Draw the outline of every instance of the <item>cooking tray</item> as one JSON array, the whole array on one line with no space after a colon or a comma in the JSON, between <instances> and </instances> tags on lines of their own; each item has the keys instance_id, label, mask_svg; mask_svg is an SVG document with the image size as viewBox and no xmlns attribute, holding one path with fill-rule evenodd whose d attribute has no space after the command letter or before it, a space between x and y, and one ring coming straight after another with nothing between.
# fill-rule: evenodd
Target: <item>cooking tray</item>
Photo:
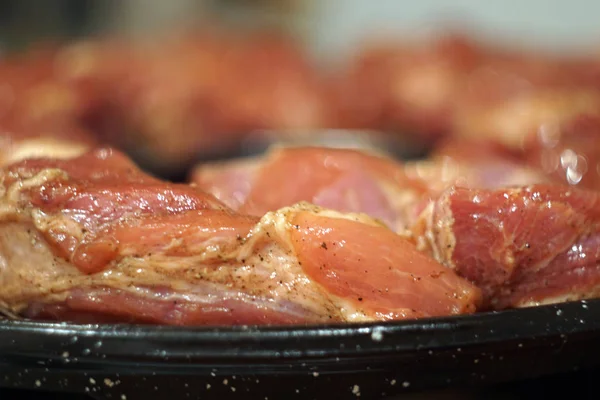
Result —
<instances>
[{"instance_id":1,"label":"cooking tray","mask_svg":"<svg viewBox=\"0 0 600 400\"><path fill-rule=\"evenodd\" d=\"M6 387L87 394L97 398L127 399L246 398L274 399L283 398L380 398L433 388L469 386L536 377L548 374L575 370L600 364L600 300L593 300L465 316L387 323L298 327L258 327L192 328L125 325L82 325L25 321L0 321L0 386Z\"/></svg>"}]
</instances>

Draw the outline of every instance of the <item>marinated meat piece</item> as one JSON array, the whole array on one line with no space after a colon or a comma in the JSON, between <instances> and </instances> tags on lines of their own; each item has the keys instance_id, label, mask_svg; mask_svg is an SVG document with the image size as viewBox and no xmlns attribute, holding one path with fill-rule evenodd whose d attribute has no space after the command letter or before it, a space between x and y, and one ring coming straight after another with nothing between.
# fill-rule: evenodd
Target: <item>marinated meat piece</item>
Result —
<instances>
[{"instance_id":1,"label":"marinated meat piece","mask_svg":"<svg viewBox=\"0 0 600 400\"><path fill-rule=\"evenodd\" d=\"M267 33L258 33L232 45L233 50L227 53L223 79L219 82L220 87L215 88L217 106L226 112L225 116L233 126L228 127L229 132L249 132L261 129L284 130L296 130L322 128L330 125L329 107L324 96L323 80L295 41L283 35L275 35ZM243 66L243 73L240 73L240 66Z\"/></svg>"},{"instance_id":2,"label":"marinated meat piece","mask_svg":"<svg viewBox=\"0 0 600 400\"><path fill-rule=\"evenodd\" d=\"M232 208L257 215L302 201L345 212L362 212L380 220L393 229L400 231L411 225L429 200L437 198L445 189L456 184L467 187L496 188L545 182L549 180L542 172L518 162L514 159L496 154L492 157L480 152L476 154L466 150L461 154L447 146L430 159L403 164L384 157L355 150L308 147L273 149L264 158L202 165L194 170L191 180L204 190L212 194Z\"/></svg>"},{"instance_id":3,"label":"marinated meat piece","mask_svg":"<svg viewBox=\"0 0 600 400\"><path fill-rule=\"evenodd\" d=\"M122 155L109 149L100 149L71 160L28 159L2 170L0 242L0 303L9 312L36 318L79 321L116 321L184 325L278 324L385 320L456 314L473 312L480 299L479 290L416 249L411 243L362 214L342 214L303 204L268 213L261 218L237 214L213 197L191 186L165 183L144 174Z\"/></svg>"},{"instance_id":4,"label":"marinated meat piece","mask_svg":"<svg viewBox=\"0 0 600 400\"><path fill-rule=\"evenodd\" d=\"M570 116L559 122L543 124L538 129L522 135L518 146L507 146L494 139L454 139L433 151L432 158L439 159L449 157L454 165L456 160L463 164L468 163L468 160L476 161L479 167L497 165L498 174L510 177L511 173L520 175L524 178L522 181L510 179L515 185L524 185L544 181L596 190L600 189L600 149L597 144L600 137L600 115L583 113ZM490 187L486 185L469 185L473 187Z\"/></svg>"},{"instance_id":5,"label":"marinated meat piece","mask_svg":"<svg viewBox=\"0 0 600 400\"><path fill-rule=\"evenodd\" d=\"M454 135L461 140L469 139L490 140L503 144L514 150L522 150L524 145L540 131L556 129L563 123L582 113L600 114L600 95L597 90L591 83L593 79L590 74L581 74L582 69L591 69L592 60L583 58L563 57L547 54L503 50L497 51L491 50L482 58L476 68L469 72L462 91L456 93L454 110L451 129Z\"/></svg>"},{"instance_id":6,"label":"marinated meat piece","mask_svg":"<svg viewBox=\"0 0 600 400\"><path fill-rule=\"evenodd\" d=\"M416 223L420 213L433 201L437 200L448 188L455 186L464 188L483 189L497 189L552 182L542 170L527 165L521 160L503 148L491 142L471 141L450 141L435 150L429 159L406 163L404 169L407 177L413 181L419 181L426 185L427 189L413 208L409 223Z\"/></svg>"},{"instance_id":7,"label":"marinated meat piece","mask_svg":"<svg viewBox=\"0 0 600 400\"><path fill-rule=\"evenodd\" d=\"M258 158L248 158L231 161L224 161L198 165L192 172L190 178L192 185L196 185L202 190L210 193L229 207L235 210L239 210L244 206L252 188L256 176L261 173L263 167L264 161ZM279 183L273 182L274 186ZM301 200L308 201L308 199L299 199ZM289 205L285 204L281 207Z\"/></svg>"},{"instance_id":8,"label":"marinated meat piece","mask_svg":"<svg viewBox=\"0 0 600 400\"><path fill-rule=\"evenodd\" d=\"M85 41L73 44L64 48L57 60L61 73L70 81L87 88L93 93L97 101L94 111L85 116L84 124L106 142L125 150L156 171L169 173L170 168L179 168L203 148L217 147L223 136L207 132L205 94L209 82L220 80L214 71L218 69L220 41L211 35L200 34L162 40L157 43L130 43L126 41Z\"/></svg>"},{"instance_id":9,"label":"marinated meat piece","mask_svg":"<svg viewBox=\"0 0 600 400\"><path fill-rule=\"evenodd\" d=\"M241 210L253 214L259 214L301 201L306 200L330 207L336 205L336 209L345 212L362 212L384 221L393 228L403 224L402 214L404 206L410 202L415 188L407 187L410 182L406 180L401 165L389 159L352 150L314 148L280 149L261 169L261 173L256 176L252 183L252 187ZM274 181L277 182L277 190L272 190Z\"/></svg>"},{"instance_id":10,"label":"marinated meat piece","mask_svg":"<svg viewBox=\"0 0 600 400\"><path fill-rule=\"evenodd\" d=\"M198 166L192 176L192 181L237 210L254 215L258 215L303 201L345 212L362 212L380 220L395 230L404 230L413 214L411 207L427 189L426 183L419 180L412 181L407 178L401 164L385 157L356 150L309 147L280 148L270 151L264 160L258 159L232 163Z\"/></svg>"},{"instance_id":11,"label":"marinated meat piece","mask_svg":"<svg viewBox=\"0 0 600 400\"><path fill-rule=\"evenodd\" d=\"M418 248L429 253L442 263L481 288L484 295L484 307L499 309L510 307L522 307L595 297L600 294L600 277L598 243L600 220L600 199L597 193L558 186L535 185L521 188L492 190L459 188L451 188L428 206L412 229Z\"/></svg>"},{"instance_id":12,"label":"marinated meat piece","mask_svg":"<svg viewBox=\"0 0 600 400\"><path fill-rule=\"evenodd\" d=\"M592 78L578 72L586 65L590 65L591 59L559 56L539 52L496 49L488 46L482 54L475 67L466 74L461 90L457 91L453 99L454 105L450 131L460 140L471 139L496 141L514 149L521 150L523 145L540 130L555 128L575 115L584 112L596 114L600 112L600 94L590 83Z\"/></svg>"},{"instance_id":13,"label":"marinated meat piece","mask_svg":"<svg viewBox=\"0 0 600 400\"><path fill-rule=\"evenodd\" d=\"M446 189L454 185L463 187L492 189L527 185L550 182L549 177L540 169L526 164L523 160L521 155L493 142L487 141L464 141L452 140L434 149L429 159L407 163L405 167L406 174L413 180L419 179L426 183L430 197L436 198Z\"/></svg>"},{"instance_id":14,"label":"marinated meat piece","mask_svg":"<svg viewBox=\"0 0 600 400\"><path fill-rule=\"evenodd\" d=\"M124 110L116 99L127 89L126 83L143 67L141 58L139 54L141 50L123 40L106 39L102 40L85 40L71 43L63 46L53 59L56 73L64 81L86 94L89 107L79 120L83 127L93 132L103 143L123 144L124 138L136 134L126 130L124 115L127 111L131 112L134 110ZM152 67L146 64L146 68Z\"/></svg>"}]
</instances>

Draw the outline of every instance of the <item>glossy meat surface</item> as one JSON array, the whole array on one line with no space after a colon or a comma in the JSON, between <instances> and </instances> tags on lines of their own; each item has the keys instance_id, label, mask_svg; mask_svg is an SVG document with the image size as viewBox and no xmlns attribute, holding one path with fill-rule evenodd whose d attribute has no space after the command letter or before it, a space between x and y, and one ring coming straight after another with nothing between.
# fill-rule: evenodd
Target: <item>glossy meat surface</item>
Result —
<instances>
[{"instance_id":1,"label":"glossy meat surface","mask_svg":"<svg viewBox=\"0 0 600 400\"><path fill-rule=\"evenodd\" d=\"M212 194L232 208L256 215L304 201L343 212L361 212L378 219L396 231L401 231L410 225L427 202L438 197L446 188L456 184L467 187L496 188L545 182L547 178L542 172L526 166L507 156L481 152L473 153L460 146L440 148L437 154L426 160L403 163L363 151L326 148L306 147L273 149L262 159L240 160L197 166L190 179L202 189Z\"/></svg>"},{"instance_id":2,"label":"glossy meat surface","mask_svg":"<svg viewBox=\"0 0 600 400\"><path fill-rule=\"evenodd\" d=\"M165 183L143 173L123 155L111 149L99 149L71 160L30 159L8 166L2 172L0 239L0 302L6 311L36 318L83 321L118 321L186 325L277 324L387 320L474 312L480 298L479 290L432 259L418 252L412 244L363 214L342 214L306 204L301 204L267 213L261 218L236 213L212 196L191 186Z\"/></svg>"},{"instance_id":3,"label":"glossy meat surface","mask_svg":"<svg viewBox=\"0 0 600 400\"><path fill-rule=\"evenodd\" d=\"M254 215L259 215L302 201L307 201L317 205L343 212L359 212L367 214L382 221L393 229L400 229L406 225L410 206L426 188L421 181L410 181L405 174L401 164L385 157L356 150L307 147L273 149L262 159L211 165L198 167L191 176L192 181L236 209Z\"/></svg>"},{"instance_id":4,"label":"glossy meat surface","mask_svg":"<svg viewBox=\"0 0 600 400\"><path fill-rule=\"evenodd\" d=\"M552 181L542 169L524 162L521 156L496 143L482 140L477 141L459 140L453 139L434 149L427 159L406 163L405 168L406 174L413 180L420 180L426 183L430 198L436 198L446 189L453 185L472 188L493 189L528 185Z\"/></svg>"},{"instance_id":5,"label":"glossy meat surface","mask_svg":"<svg viewBox=\"0 0 600 400\"><path fill-rule=\"evenodd\" d=\"M492 190L457 188L451 188L425 210L412 230L420 249L429 253L442 263L473 282L483 290L485 305L495 309L526 306L595 297L600 293L600 274L597 244L600 218L600 200L597 193L557 186L535 185L521 188Z\"/></svg>"}]
</instances>

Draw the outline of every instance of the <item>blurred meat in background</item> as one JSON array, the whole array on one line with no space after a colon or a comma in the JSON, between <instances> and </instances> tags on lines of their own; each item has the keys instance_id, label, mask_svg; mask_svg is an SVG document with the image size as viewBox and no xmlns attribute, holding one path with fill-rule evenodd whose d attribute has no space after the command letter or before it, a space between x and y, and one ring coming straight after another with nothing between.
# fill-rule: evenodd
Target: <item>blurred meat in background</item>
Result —
<instances>
[{"instance_id":1,"label":"blurred meat in background","mask_svg":"<svg viewBox=\"0 0 600 400\"><path fill-rule=\"evenodd\" d=\"M167 177L183 176L197 160L240 154L247 138L262 131L302 134L320 129L370 130L405 139L409 146L434 148L441 143L491 143L533 165L563 176L568 183L593 187L600 181L595 120L600 117L600 54L592 48L570 52L528 48L515 41L509 44L486 39L475 29L440 28L433 34L418 38L407 35L376 36L378 27L371 26L346 57L316 57L314 39L320 14L332 9L311 1L140 1L109 2L61 0L48 5L9 1L0 2L5 23L0 31L7 51L0 64L0 125L5 144L33 138L55 138L90 146L100 142L120 147L134 156L146 169ZM341 8L336 12L351 15L352 10Z\"/></svg>"},{"instance_id":2,"label":"blurred meat in background","mask_svg":"<svg viewBox=\"0 0 600 400\"><path fill-rule=\"evenodd\" d=\"M65 48L60 60L61 71L69 76L70 81L87 87L97 107L84 117L87 127L109 143L122 147L156 167L169 169L184 166L198 155L204 156L229 150L238 143L242 135L257 129L300 129L327 126L327 115L316 71L309 66L295 42L283 36L258 32L249 37L216 30L188 32L164 38L159 43L107 43L91 41L79 43Z\"/></svg>"}]
</instances>

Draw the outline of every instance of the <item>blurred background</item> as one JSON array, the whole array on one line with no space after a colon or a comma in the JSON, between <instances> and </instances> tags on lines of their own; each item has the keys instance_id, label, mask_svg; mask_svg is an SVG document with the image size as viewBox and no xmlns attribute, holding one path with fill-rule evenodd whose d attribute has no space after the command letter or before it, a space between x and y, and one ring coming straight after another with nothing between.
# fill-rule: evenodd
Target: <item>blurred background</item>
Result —
<instances>
[{"instance_id":1,"label":"blurred background","mask_svg":"<svg viewBox=\"0 0 600 400\"><path fill-rule=\"evenodd\" d=\"M180 28L182 24L194 25L208 18L218 18L235 28L241 26L274 25L299 33L314 53L325 57L342 55L350 51L368 35L379 32L407 35L420 34L441 28L445 24L471 27L494 40L511 44L516 40L520 45L541 46L550 49L571 51L597 45L600 28L596 16L600 9L600 4L585 0L564 1L556 0L540 0L483 2L476 0L424 0L417 2L390 0L379 0L376 5L359 0L174 0L166 2L158 0L55 0L42 2L34 0L1 0L0 7L2 41L5 46L21 45L32 40L50 37L66 37L113 32L132 34L152 34L165 29Z\"/></svg>"},{"instance_id":2,"label":"blurred background","mask_svg":"<svg viewBox=\"0 0 600 400\"><path fill-rule=\"evenodd\" d=\"M17 45L48 36L67 37L116 31L131 34L146 34L165 29L177 28L184 24L196 24L206 18L219 18L230 23L232 27L267 24L276 25L301 33L312 50L325 56L342 54L350 50L367 35L380 31L399 34L413 34L438 28L440 23L465 24L481 30L495 40L509 42L517 40L522 44L543 46L547 48L572 50L573 45L579 48L597 45L595 38L600 34L600 28L595 17L600 8L595 2L580 0L565 2L558 0L499 1L482 3L476 0L424 0L417 2L381 0L375 5L359 0L174 0L167 2L156 0L56 0L41 2L33 0L1 0L0 7L2 42L6 45Z\"/></svg>"},{"instance_id":3,"label":"blurred background","mask_svg":"<svg viewBox=\"0 0 600 400\"><path fill-rule=\"evenodd\" d=\"M272 142L310 136L323 138L323 129L384 135L387 143L379 147L396 149L401 157L420 156L447 139L484 140L539 157L539 132L565 132L582 117L600 117L600 26L595 20L600 4L579 0L569 2L540 0L483 2L475 0L423 0L418 2L379 0L375 3L358 0L102 0L0 0L0 48L4 57L0 65L0 127L5 143L31 138L47 137L90 145L107 144L123 149L145 168L166 178L183 179L193 164L203 160L254 153Z\"/></svg>"}]
</instances>

